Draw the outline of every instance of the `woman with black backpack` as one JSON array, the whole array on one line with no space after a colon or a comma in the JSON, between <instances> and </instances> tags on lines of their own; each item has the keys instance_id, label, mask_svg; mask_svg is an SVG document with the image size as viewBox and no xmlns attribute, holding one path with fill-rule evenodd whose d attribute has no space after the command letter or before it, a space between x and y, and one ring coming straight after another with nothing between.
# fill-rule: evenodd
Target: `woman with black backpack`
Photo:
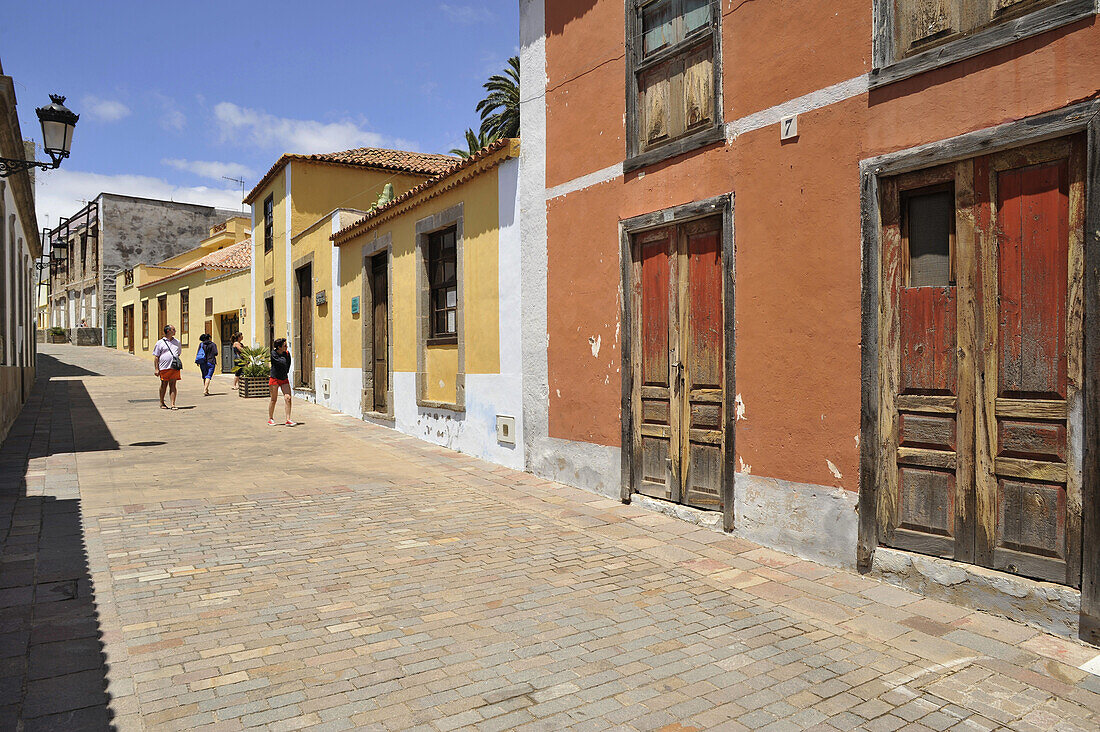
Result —
<instances>
[{"instance_id":1,"label":"woman with black backpack","mask_svg":"<svg viewBox=\"0 0 1100 732\"><path fill-rule=\"evenodd\" d=\"M200 343L195 360L202 373L204 384L204 396L210 396L209 390L216 369L218 353L218 348L209 334L204 333L200 335Z\"/></svg>"}]
</instances>

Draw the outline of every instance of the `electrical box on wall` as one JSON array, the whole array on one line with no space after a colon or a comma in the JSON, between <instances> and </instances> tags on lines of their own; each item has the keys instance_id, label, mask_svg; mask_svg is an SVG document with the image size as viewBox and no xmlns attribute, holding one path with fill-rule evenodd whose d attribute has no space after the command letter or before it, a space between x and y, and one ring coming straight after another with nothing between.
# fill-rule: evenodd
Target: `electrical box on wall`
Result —
<instances>
[{"instance_id":1,"label":"electrical box on wall","mask_svg":"<svg viewBox=\"0 0 1100 732\"><path fill-rule=\"evenodd\" d=\"M514 445L516 444L515 429L515 417L497 415L497 439L499 443Z\"/></svg>"}]
</instances>

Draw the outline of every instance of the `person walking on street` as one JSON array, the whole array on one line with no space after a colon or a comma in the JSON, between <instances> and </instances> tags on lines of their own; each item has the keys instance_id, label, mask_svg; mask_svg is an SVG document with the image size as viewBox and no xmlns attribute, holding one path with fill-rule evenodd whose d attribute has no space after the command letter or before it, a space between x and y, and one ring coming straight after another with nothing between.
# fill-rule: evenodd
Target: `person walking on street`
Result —
<instances>
[{"instance_id":1,"label":"person walking on street","mask_svg":"<svg viewBox=\"0 0 1100 732\"><path fill-rule=\"evenodd\" d=\"M292 393L289 381L289 376L291 365L291 356L286 338L279 338L274 341L271 358L271 368L269 380L270 397L268 425L276 425L274 414L280 389L283 393L285 406L285 426L293 426L297 424L291 420L292 398Z\"/></svg>"},{"instance_id":2,"label":"person walking on street","mask_svg":"<svg viewBox=\"0 0 1100 732\"><path fill-rule=\"evenodd\" d=\"M177 388L177 383L180 379L183 364L180 358L182 351L182 345L175 337L176 329L170 325L166 325L163 330L163 338L159 340L153 350L154 372L161 379L159 394L160 408L176 410ZM165 404L166 390L169 394L171 407Z\"/></svg>"},{"instance_id":3,"label":"person walking on street","mask_svg":"<svg viewBox=\"0 0 1100 732\"><path fill-rule=\"evenodd\" d=\"M233 334L231 346L233 350L233 363L236 367L243 359L243 334L239 332ZM239 385L239 370L234 368L234 381L233 388L237 389Z\"/></svg>"},{"instance_id":4,"label":"person walking on street","mask_svg":"<svg viewBox=\"0 0 1100 732\"><path fill-rule=\"evenodd\" d=\"M209 334L203 333L200 337L200 345L196 357L196 362L199 366L204 382L204 396L210 396L209 390L213 378L217 362L218 350L217 345L213 342L212 338Z\"/></svg>"}]
</instances>

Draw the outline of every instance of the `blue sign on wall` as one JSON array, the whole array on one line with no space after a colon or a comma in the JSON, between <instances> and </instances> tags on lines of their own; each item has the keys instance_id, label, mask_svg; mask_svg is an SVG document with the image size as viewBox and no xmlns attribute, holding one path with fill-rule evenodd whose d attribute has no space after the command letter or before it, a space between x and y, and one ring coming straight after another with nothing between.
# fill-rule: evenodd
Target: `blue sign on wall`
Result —
<instances>
[{"instance_id":1,"label":"blue sign on wall","mask_svg":"<svg viewBox=\"0 0 1100 732\"><path fill-rule=\"evenodd\" d=\"M357 296L352 298L352 314L359 314L360 310L360 298Z\"/></svg>"}]
</instances>

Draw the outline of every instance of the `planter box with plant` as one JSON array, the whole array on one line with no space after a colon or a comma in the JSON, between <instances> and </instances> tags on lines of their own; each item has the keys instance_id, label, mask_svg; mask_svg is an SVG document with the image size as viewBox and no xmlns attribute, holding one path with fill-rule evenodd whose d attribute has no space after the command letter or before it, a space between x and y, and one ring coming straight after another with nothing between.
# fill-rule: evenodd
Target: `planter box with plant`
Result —
<instances>
[{"instance_id":1,"label":"planter box with plant","mask_svg":"<svg viewBox=\"0 0 1100 732\"><path fill-rule=\"evenodd\" d=\"M69 343L68 334L65 328L56 326L49 328L48 333L49 343Z\"/></svg>"},{"instance_id":2,"label":"planter box with plant","mask_svg":"<svg viewBox=\"0 0 1100 732\"><path fill-rule=\"evenodd\" d=\"M261 346L243 347L240 356L235 363L234 372L239 376L238 387L238 393L241 398L256 398L269 396L270 355L268 348Z\"/></svg>"}]
</instances>

